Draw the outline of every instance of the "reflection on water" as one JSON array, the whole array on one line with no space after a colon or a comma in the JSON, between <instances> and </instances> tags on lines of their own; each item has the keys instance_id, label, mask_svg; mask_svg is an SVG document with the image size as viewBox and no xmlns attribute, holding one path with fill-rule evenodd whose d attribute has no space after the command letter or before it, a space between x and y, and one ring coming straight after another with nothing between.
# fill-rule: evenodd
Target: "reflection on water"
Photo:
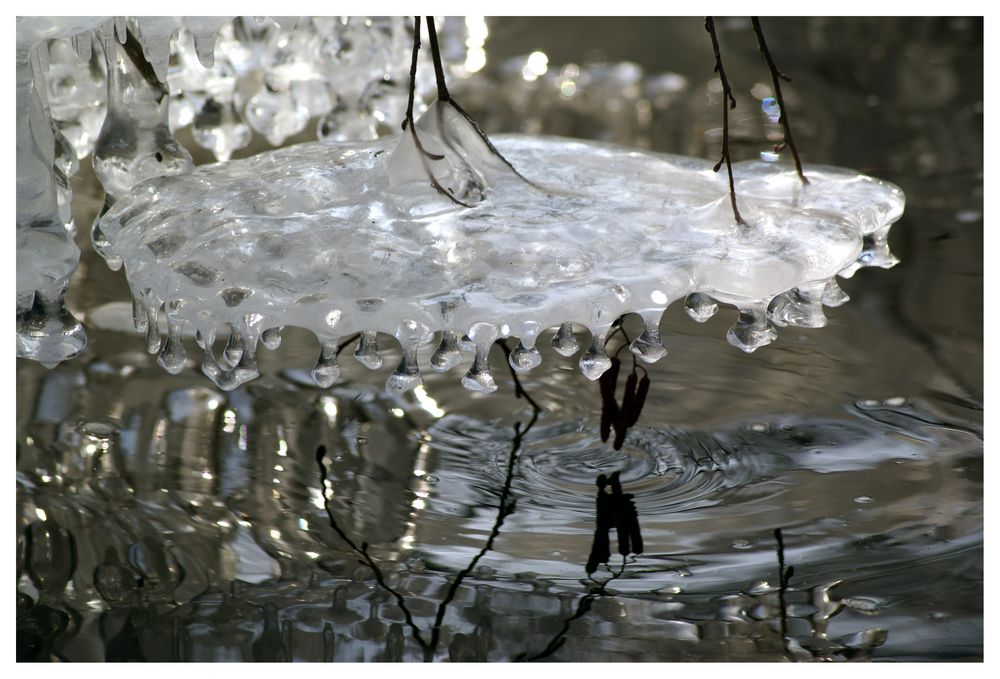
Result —
<instances>
[{"instance_id":1,"label":"reflection on water","mask_svg":"<svg viewBox=\"0 0 1000 679\"><path fill-rule=\"evenodd\" d=\"M890 271L863 271L843 285L854 301L832 312L827 329L784 333L778 343L747 357L724 343L727 310L700 326L672 307L661 324L669 355L649 369L648 393L639 418L624 417L629 359L615 388L588 382L543 339L543 366L516 381L496 369L500 392L481 398L436 375L402 398L379 393L365 370L343 359L345 380L328 390L317 390L307 375L316 347L289 328L280 349L262 356L262 380L225 394L192 369L165 376L133 335L114 330L105 303L129 300L122 276L109 273L85 243L72 310L91 324L87 353L51 371L26 361L17 364L18 655L27 659L110 660L582 660L970 659L982 657L982 22L812 19L765 24L771 48L796 78L786 92L804 159L854 166L898 183L908 193L908 211L892 237L903 264ZM641 68L567 69L573 45L521 45L546 19L492 21L483 77L505 85L462 93L467 109L477 100L490 130L526 125L707 156L717 155L710 52L698 19L662 24ZM746 101L755 82L766 82L748 24L719 22L728 71ZM546 47L549 73L517 88L503 73L504 56ZM748 156L761 150L760 115L735 111L736 151ZM75 178L77 224L87 224L101 202L91 176ZM653 77L665 34L692 48L672 67L683 75ZM615 115L595 104L607 90L636 115ZM577 36L591 36L592 22L580 20ZM632 337L642 325L632 317L624 325Z\"/></svg>"}]
</instances>

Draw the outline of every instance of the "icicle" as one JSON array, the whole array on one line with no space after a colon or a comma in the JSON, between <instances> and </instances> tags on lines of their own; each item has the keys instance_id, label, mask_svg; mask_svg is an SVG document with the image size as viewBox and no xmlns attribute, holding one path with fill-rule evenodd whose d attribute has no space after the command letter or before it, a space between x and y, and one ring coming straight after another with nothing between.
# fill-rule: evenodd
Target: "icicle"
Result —
<instances>
[{"instance_id":1,"label":"icicle","mask_svg":"<svg viewBox=\"0 0 1000 679\"><path fill-rule=\"evenodd\" d=\"M739 308L739 316L735 324L728 330L727 337L729 343L745 352L750 353L761 347L773 342L777 338L777 333L768 323L764 304L757 304L753 306Z\"/></svg>"},{"instance_id":2,"label":"icicle","mask_svg":"<svg viewBox=\"0 0 1000 679\"><path fill-rule=\"evenodd\" d=\"M662 310L654 313L643 314L645 328L641 335L630 343L629 350L635 355L647 363L655 363L668 353L662 343L659 328L659 320L662 315Z\"/></svg>"},{"instance_id":3,"label":"icicle","mask_svg":"<svg viewBox=\"0 0 1000 679\"><path fill-rule=\"evenodd\" d=\"M856 261L840 271L838 275L845 278L851 278L857 270L867 267L892 268L900 261L890 252L887 241L887 236L892 224L890 224L864 235L862 250Z\"/></svg>"},{"instance_id":4,"label":"icicle","mask_svg":"<svg viewBox=\"0 0 1000 679\"><path fill-rule=\"evenodd\" d=\"M776 325L781 326L789 325L801 327L817 328L824 327L827 323L827 319L823 311L822 301L823 293L826 283L822 281L817 283L805 284L775 297L770 306L770 318Z\"/></svg>"},{"instance_id":5,"label":"icicle","mask_svg":"<svg viewBox=\"0 0 1000 679\"><path fill-rule=\"evenodd\" d=\"M283 326L273 328L269 328L262 333L261 342L266 348L273 351L278 349L280 347L282 340L281 332Z\"/></svg>"},{"instance_id":6,"label":"icicle","mask_svg":"<svg viewBox=\"0 0 1000 679\"><path fill-rule=\"evenodd\" d=\"M489 393L496 391L497 387L493 376L490 371L488 361L488 355L493 345L499 337L499 329L495 325L487 323L477 323L470 328L468 335L470 340L475 346L475 355L472 366L462 380L462 384L467 390Z\"/></svg>"},{"instance_id":7,"label":"icicle","mask_svg":"<svg viewBox=\"0 0 1000 679\"><path fill-rule=\"evenodd\" d=\"M509 357L509 364L515 371L521 373L529 371L538 366L541 362L541 354L535 346L533 340L530 347L525 347L523 338L511 353Z\"/></svg>"},{"instance_id":8,"label":"icicle","mask_svg":"<svg viewBox=\"0 0 1000 679\"><path fill-rule=\"evenodd\" d=\"M700 323L704 323L714 316L718 310L718 306L714 300L706 293L689 293L685 299L685 309L688 315L694 320Z\"/></svg>"},{"instance_id":9,"label":"icicle","mask_svg":"<svg viewBox=\"0 0 1000 679\"><path fill-rule=\"evenodd\" d=\"M591 345L581 358L579 362L579 367L586 378L592 381L599 379L602 374L611 367L611 360L607 354L605 345L607 333L607 327L599 330L591 330L593 337Z\"/></svg>"},{"instance_id":10,"label":"icicle","mask_svg":"<svg viewBox=\"0 0 1000 679\"><path fill-rule=\"evenodd\" d=\"M143 303L146 316L148 320L146 330L146 351L151 354L156 354L160 350L161 336L159 329L159 313L160 303L155 297L149 296L144 298Z\"/></svg>"},{"instance_id":11,"label":"icicle","mask_svg":"<svg viewBox=\"0 0 1000 679\"><path fill-rule=\"evenodd\" d=\"M831 278L826 283L822 296L822 302L825 306L832 307L839 307L851 299L839 286L835 278Z\"/></svg>"},{"instance_id":12,"label":"icicle","mask_svg":"<svg viewBox=\"0 0 1000 679\"><path fill-rule=\"evenodd\" d=\"M892 254L888 246L887 237L891 225L887 225L864 237L863 250L858 259L865 267L878 267L886 269L894 267L900 260Z\"/></svg>"},{"instance_id":13,"label":"icicle","mask_svg":"<svg viewBox=\"0 0 1000 679\"><path fill-rule=\"evenodd\" d=\"M216 331L212 330L204 337L205 345L201 370L218 386L226 391L230 391L258 377L260 373L256 359L256 348L260 337L263 318L260 314L246 314L241 320L237 327L230 327L230 333L239 335L243 350L238 364L228 370L216 361L213 349Z\"/></svg>"},{"instance_id":14,"label":"icicle","mask_svg":"<svg viewBox=\"0 0 1000 679\"><path fill-rule=\"evenodd\" d=\"M220 101L213 97L209 97L193 117L191 131L195 141L200 147L210 150L220 162L229 160L233 152L249 145L252 138L252 132L233 100Z\"/></svg>"},{"instance_id":15,"label":"icicle","mask_svg":"<svg viewBox=\"0 0 1000 679\"><path fill-rule=\"evenodd\" d=\"M222 360L230 367L235 367L239 362L243 356L244 348L243 339L236 330L236 328L231 328L230 336L226 346L223 351Z\"/></svg>"},{"instance_id":16,"label":"icicle","mask_svg":"<svg viewBox=\"0 0 1000 679\"><path fill-rule=\"evenodd\" d=\"M386 391L390 393L399 394L414 388L423 382L417 362L417 352L419 347L430 335L428 327L413 320L406 320L397 329L396 336L401 345L403 352L403 356L399 365L386 382Z\"/></svg>"},{"instance_id":17,"label":"icicle","mask_svg":"<svg viewBox=\"0 0 1000 679\"><path fill-rule=\"evenodd\" d=\"M113 269L122 263L108 257L112 250L107 231L100 226L100 219L115 202L126 195L134 186L150 178L189 172L193 166L190 154L169 134L169 90L165 84L150 75L149 68L157 69L157 64L143 63L146 47L153 49L164 62L160 67L165 70L165 57L170 44L153 46L149 44L159 39L169 40L169 26L176 22L173 18L145 18L140 21L152 33L141 40L132 33L131 39L141 44L125 46L129 37L123 17L116 17L113 31L122 45L105 32L103 39L107 72L107 114L94 150L94 170L107 195L104 208L92 231L95 247Z\"/></svg>"},{"instance_id":18,"label":"icicle","mask_svg":"<svg viewBox=\"0 0 1000 679\"><path fill-rule=\"evenodd\" d=\"M327 388L333 385L341 376L341 370L337 362L338 340L335 338L321 342L321 352L316 364L311 374L316 384L322 388Z\"/></svg>"},{"instance_id":19,"label":"icicle","mask_svg":"<svg viewBox=\"0 0 1000 679\"><path fill-rule=\"evenodd\" d=\"M45 368L53 368L61 362L74 357L82 351L86 344L87 339L83 327L66 308L63 301L64 287L62 291L55 293L48 291L36 291L27 306L22 306L28 299L19 299L19 311L16 322L17 330L17 355L39 361Z\"/></svg>"},{"instance_id":20,"label":"icicle","mask_svg":"<svg viewBox=\"0 0 1000 679\"><path fill-rule=\"evenodd\" d=\"M183 337L182 332L185 321L172 319L168 313L168 334L157 360L158 364L171 374L178 374L184 369L186 362L186 354L183 344Z\"/></svg>"},{"instance_id":21,"label":"icicle","mask_svg":"<svg viewBox=\"0 0 1000 679\"><path fill-rule=\"evenodd\" d=\"M442 372L449 370L461 361L461 352L458 346L458 338L456 333L449 330L442 331L442 338L440 343L430 360L431 366L435 371Z\"/></svg>"},{"instance_id":22,"label":"icicle","mask_svg":"<svg viewBox=\"0 0 1000 679\"><path fill-rule=\"evenodd\" d=\"M216 33L205 35L198 33L194 33L193 38L195 50L198 56L200 62L205 68L210 69L214 67L215 63L214 51L216 40Z\"/></svg>"},{"instance_id":23,"label":"icicle","mask_svg":"<svg viewBox=\"0 0 1000 679\"><path fill-rule=\"evenodd\" d=\"M142 302L138 296L133 295L132 300L132 319L135 330L139 333L145 333L147 328L148 320L144 306Z\"/></svg>"},{"instance_id":24,"label":"icicle","mask_svg":"<svg viewBox=\"0 0 1000 679\"><path fill-rule=\"evenodd\" d=\"M113 20L114 22L114 32L119 42L123 45L127 42L127 22L125 16L115 16Z\"/></svg>"},{"instance_id":25,"label":"icicle","mask_svg":"<svg viewBox=\"0 0 1000 679\"><path fill-rule=\"evenodd\" d=\"M366 367L372 370L376 370L382 367L383 361L378 348L376 331L363 331L355 351L354 356L357 361Z\"/></svg>"},{"instance_id":26,"label":"icicle","mask_svg":"<svg viewBox=\"0 0 1000 679\"><path fill-rule=\"evenodd\" d=\"M89 63L92 57L93 45L93 39L91 30L76 35L71 38L71 43L76 53L82 62Z\"/></svg>"},{"instance_id":27,"label":"icicle","mask_svg":"<svg viewBox=\"0 0 1000 679\"><path fill-rule=\"evenodd\" d=\"M572 323L568 322L564 322L560 326L553 338L552 345L555 351L561 355L567 357L571 356L579 351L579 344L573 332Z\"/></svg>"}]
</instances>

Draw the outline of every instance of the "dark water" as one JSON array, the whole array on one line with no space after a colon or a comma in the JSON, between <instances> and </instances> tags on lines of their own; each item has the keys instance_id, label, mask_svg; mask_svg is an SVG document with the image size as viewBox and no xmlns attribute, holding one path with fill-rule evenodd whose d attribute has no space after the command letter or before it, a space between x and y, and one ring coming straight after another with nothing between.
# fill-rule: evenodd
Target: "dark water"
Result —
<instances>
[{"instance_id":1,"label":"dark water","mask_svg":"<svg viewBox=\"0 0 1000 679\"><path fill-rule=\"evenodd\" d=\"M521 381L541 413L516 396L499 349L492 354L500 392L473 396L459 386L456 372L425 376L425 390L396 399L377 390L383 379L344 359L345 380L328 391L311 386L307 375L317 352L312 338L289 330L279 351L263 353L261 379L227 394L193 369L173 378L158 368L136 335L100 328L111 303L130 300L123 276L109 272L80 228L81 264L68 304L89 324L86 354L54 370L17 361L18 640L38 654L83 660L672 660L972 660L983 655L983 63L981 20L933 19L764 20L774 56L794 80L784 87L804 161L852 167L898 184L908 196L906 212L889 237L900 264L892 270L866 269L841 284L853 301L829 312L824 330L780 329L777 343L746 356L724 341L736 311L727 308L701 326L674 305L660 325L670 354L652 368L648 404L619 451L600 441L600 390L543 343L543 364ZM711 157L718 153L719 106L707 37L699 20L565 19L491 19L485 72L452 88L489 131L529 131L600 138L657 150ZM749 158L766 148L764 123L751 87L769 82L747 21L719 21L725 61L740 104L734 113L734 157ZM596 479L617 472L636 506L644 551L586 574L594 534ZM531 50L545 50L553 73L572 61L586 74L569 100L512 76ZM76 222L89 226L102 198L91 171L74 178ZM636 61L644 71L601 68L600 59ZM782 588L778 557L795 570Z\"/></svg>"}]
</instances>

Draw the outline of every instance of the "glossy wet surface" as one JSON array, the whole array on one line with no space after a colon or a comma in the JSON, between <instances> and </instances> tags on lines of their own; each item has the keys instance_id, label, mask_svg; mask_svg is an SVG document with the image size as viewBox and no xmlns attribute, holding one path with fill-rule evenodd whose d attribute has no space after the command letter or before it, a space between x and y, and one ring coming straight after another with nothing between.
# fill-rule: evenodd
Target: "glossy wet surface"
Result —
<instances>
[{"instance_id":1,"label":"glossy wet surface","mask_svg":"<svg viewBox=\"0 0 1000 679\"><path fill-rule=\"evenodd\" d=\"M500 392L471 396L450 375L426 375L424 389L396 398L378 391L391 368L374 375L343 354L344 379L330 390L317 389L309 376L317 348L312 336L289 328L279 350L261 352L261 379L225 394L192 367L175 377L162 372L135 333L108 329L130 296L122 275L111 273L89 247L86 232L102 198L88 169L74 180L82 262L67 303L89 327L85 354L51 371L25 360L17 363L19 642L36 654L78 660L505 660L540 657L562 660L976 659L982 656L983 527L982 24L946 20L764 22L773 50L794 78L787 94L805 160L853 167L901 186L908 206L889 242L902 263L888 271L867 268L841 284L853 301L829 312L824 330L784 329L776 343L747 356L725 343L725 330L737 316L729 307L699 326L675 303L660 324L669 354L651 368L647 404L619 450L601 440L601 392L541 337L543 364L520 380L542 412L517 397L499 348L490 355ZM489 130L570 133L713 157L718 108L707 93L712 59L699 21L678 19L661 30L675 39L687 86L644 127L625 129L527 97L540 114L518 118L469 83L462 102ZM637 511L645 549L623 561L617 553L588 580L585 567L594 539L597 478L617 472ZM767 82L748 25L726 27L722 47L742 105L735 113L739 159L766 147L750 86ZM570 59L567 45L546 46L547 20L491 22L490 60L542 47L553 70ZM649 75L666 67L645 30L632 24ZM782 589L774 531L780 527L791 577ZM582 38L595 33L593 20L572 28ZM618 397L633 363L625 350ZM632 317L625 328L634 337L642 323Z\"/></svg>"}]
</instances>

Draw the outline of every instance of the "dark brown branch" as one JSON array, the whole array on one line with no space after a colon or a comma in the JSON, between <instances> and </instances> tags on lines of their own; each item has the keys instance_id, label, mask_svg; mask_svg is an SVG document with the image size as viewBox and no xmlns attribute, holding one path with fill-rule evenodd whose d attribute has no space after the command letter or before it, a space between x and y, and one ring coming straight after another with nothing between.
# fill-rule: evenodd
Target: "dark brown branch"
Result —
<instances>
[{"instance_id":1,"label":"dark brown branch","mask_svg":"<svg viewBox=\"0 0 1000 679\"><path fill-rule=\"evenodd\" d=\"M541 188L521 174L506 157L502 155L476 121L451 97L446 84L441 56L433 17L427 16L427 22L428 32L438 91L437 98L441 103L449 105L468 123L487 146L490 152L504 163L514 174L527 183L537 188ZM445 135L444 127L441 123L441 133Z\"/></svg>"},{"instance_id":2,"label":"dark brown branch","mask_svg":"<svg viewBox=\"0 0 1000 679\"><path fill-rule=\"evenodd\" d=\"M410 72L407 110L402 125L404 131L409 130L419 155L421 162L433 188L439 193L446 196L455 203L467 207L473 206L458 199L439 182L432 172L428 160L437 161L443 160L445 156L428 152L423 146L417 134L413 113L416 83L416 76L420 43L421 20L419 16L414 16L414 33Z\"/></svg>"},{"instance_id":3,"label":"dark brown branch","mask_svg":"<svg viewBox=\"0 0 1000 679\"><path fill-rule=\"evenodd\" d=\"M759 49L763 54L770 73L777 103L780 111L780 121L783 128L785 141L792 154L797 173L804 184L808 184L808 180L804 174L800 158L795 145L787 112L783 99L780 84L781 79L790 82L790 78L779 71L768 49L758 17L751 17L752 23Z\"/></svg>"},{"instance_id":4,"label":"dark brown branch","mask_svg":"<svg viewBox=\"0 0 1000 679\"><path fill-rule=\"evenodd\" d=\"M738 211L731 159L729 151L729 110L735 108L736 102L724 69L717 35L713 17L706 17L705 27L711 38L715 60L714 72L718 73L723 90L723 136L721 158L712 170L718 173L724 161L727 168L732 208L736 222L741 225L746 223Z\"/></svg>"},{"instance_id":5,"label":"dark brown branch","mask_svg":"<svg viewBox=\"0 0 1000 679\"><path fill-rule=\"evenodd\" d=\"M572 622L581 618L588 613L595 599L602 596L610 596L606 589L609 583L619 578L623 573L628 562L623 556L622 565L617 572L612 571L612 576L603 582L599 582L590 575L589 579L596 584L578 602L577 611L563 622L563 626L542 651L530 657L525 653L515 657L515 662L532 662L550 656L560 649L564 644Z\"/></svg>"}]
</instances>

